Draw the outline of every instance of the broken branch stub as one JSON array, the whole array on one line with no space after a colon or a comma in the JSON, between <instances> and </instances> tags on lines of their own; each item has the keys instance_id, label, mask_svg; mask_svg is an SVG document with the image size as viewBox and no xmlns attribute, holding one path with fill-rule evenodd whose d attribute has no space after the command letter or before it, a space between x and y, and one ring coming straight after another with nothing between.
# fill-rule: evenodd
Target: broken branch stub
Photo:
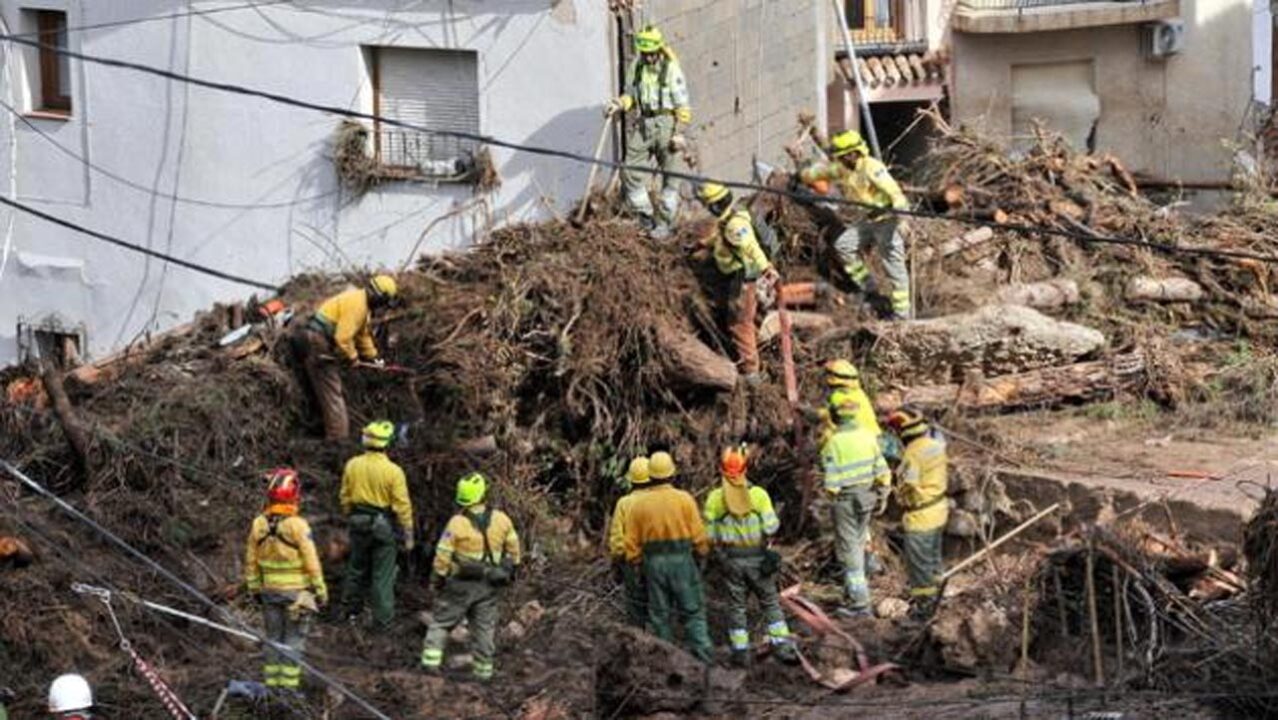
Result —
<instances>
[{"instance_id":1,"label":"broken branch stub","mask_svg":"<svg viewBox=\"0 0 1278 720\"><path fill-rule=\"evenodd\" d=\"M1054 309L1076 304L1081 301L1081 294L1077 283L1072 280L1057 279L1041 282L1006 286L1000 289L997 295L999 302L1011 305L1018 305L1038 309Z\"/></svg>"},{"instance_id":2,"label":"broken branch stub","mask_svg":"<svg viewBox=\"0 0 1278 720\"><path fill-rule=\"evenodd\" d=\"M1124 294L1127 301L1178 302L1194 302L1205 298L1205 292L1200 284L1185 278L1156 278L1144 276L1137 276L1130 279L1125 288Z\"/></svg>"},{"instance_id":3,"label":"broken branch stub","mask_svg":"<svg viewBox=\"0 0 1278 720\"><path fill-rule=\"evenodd\" d=\"M728 391L735 388L739 373L731 360L715 352L695 337L687 333L663 326L656 329L658 345L666 351L663 356L663 366L674 380L686 385Z\"/></svg>"}]
</instances>

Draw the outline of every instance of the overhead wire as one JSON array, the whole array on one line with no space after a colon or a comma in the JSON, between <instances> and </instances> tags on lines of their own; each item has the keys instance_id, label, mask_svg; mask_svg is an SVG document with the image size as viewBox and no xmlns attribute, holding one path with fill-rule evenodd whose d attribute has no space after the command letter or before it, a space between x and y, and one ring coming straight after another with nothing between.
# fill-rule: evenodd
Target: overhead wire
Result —
<instances>
[{"instance_id":1,"label":"overhead wire","mask_svg":"<svg viewBox=\"0 0 1278 720\"><path fill-rule=\"evenodd\" d=\"M466 140L495 147L649 175L662 175L697 183L714 182L731 188L861 209L907 217L944 220L1014 232L1019 234L1061 237L1087 244L1108 244L1142 248L1163 252L1251 260L1278 265L1278 256L1237 250L1173 245L1142 239L1068 230L1047 226L1016 223L998 223L990 220L909 209L883 208L864 202L838 197L815 197L809 194L747 182L718 179L706 176L633 165L565 150L514 142L475 132L435 129L402 120L301 99L279 93L232 83L203 79L140 63L88 54L8 34L0 36L0 40L42 49L85 62L144 73L217 91L257 98L281 104L343 117L370 121L420 132L426 135Z\"/></svg>"},{"instance_id":2,"label":"overhead wire","mask_svg":"<svg viewBox=\"0 0 1278 720\"><path fill-rule=\"evenodd\" d=\"M78 32L127 26L167 20L179 19L192 16L199 17L291 3L296 0L259 0L255 2L249 2L239 5L226 6L201 10L195 9L183 12L152 16L133 18L67 27L62 32ZM14 37L38 37L42 34L39 30L25 33L18 33Z\"/></svg>"}]
</instances>

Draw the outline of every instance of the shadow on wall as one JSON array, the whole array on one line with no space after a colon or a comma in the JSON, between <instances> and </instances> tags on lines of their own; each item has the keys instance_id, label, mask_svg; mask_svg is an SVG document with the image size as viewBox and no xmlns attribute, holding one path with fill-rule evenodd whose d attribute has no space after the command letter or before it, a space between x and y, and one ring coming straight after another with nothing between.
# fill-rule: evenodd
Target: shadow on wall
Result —
<instances>
[{"instance_id":1,"label":"shadow on wall","mask_svg":"<svg viewBox=\"0 0 1278 720\"><path fill-rule=\"evenodd\" d=\"M541 206L563 216L581 196L590 170L589 164L568 159L535 154L517 150L498 168L504 185L498 212L502 215L508 213L512 220L528 218L528 213ZM575 108L556 115L531 134L518 142L522 144L562 150L589 157L592 153L603 125L603 104ZM596 178L596 187L606 183L612 172L609 168L601 167ZM610 148L606 146L601 158L608 160L614 158ZM506 192L511 188L519 188L512 196Z\"/></svg>"}]
</instances>

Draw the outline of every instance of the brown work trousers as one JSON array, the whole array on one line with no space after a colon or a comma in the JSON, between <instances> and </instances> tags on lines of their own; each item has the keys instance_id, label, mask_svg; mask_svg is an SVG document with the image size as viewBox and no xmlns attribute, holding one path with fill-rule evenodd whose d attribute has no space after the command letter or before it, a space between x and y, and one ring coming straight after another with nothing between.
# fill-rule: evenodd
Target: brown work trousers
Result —
<instances>
[{"instance_id":1,"label":"brown work trousers","mask_svg":"<svg viewBox=\"0 0 1278 720\"><path fill-rule=\"evenodd\" d=\"M757 345L757 335L756 320L758 300L756 294L756 285L754 281L746 281L740 272L724 279L723 287L724 311L727 328L735 349L738 369L744 376L760 372L760 363Z\"/></svg>"},{"instance_id":2,"label":"brown work trousers","mask_svg":"<svg viewBox=\"0 0 1278 720\"><path fill-rule=\"evenodd\" d=\"M322 415L326 440L345 440L349 434L349 423L339 365L331 342L327 336L303 322L294 329L291 336L293 349L303 369L307 383Z\"/></svg>"}]
</instances>

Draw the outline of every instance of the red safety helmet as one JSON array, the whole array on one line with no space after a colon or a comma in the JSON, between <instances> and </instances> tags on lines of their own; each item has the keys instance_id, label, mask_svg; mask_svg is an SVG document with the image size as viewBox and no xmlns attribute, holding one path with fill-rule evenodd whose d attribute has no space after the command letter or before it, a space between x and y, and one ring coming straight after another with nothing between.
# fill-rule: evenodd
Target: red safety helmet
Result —
<instances>
[{"instance_id":1,"label":"red safety helmet","mask_svg":"<svg viewBox=\"0 0 1278 720\"><path fill-rule=\"evenodd\" d=\"M724 476L732 478L738 478L744 476L747 468L747 456L743 449L739 448L729 448L724 451L721 458L721 471Z\"/></svg>"},{"instance_id":2,"label":"red safety helmet","mask_svg":"<svg viewBox=\"0 0 1278 720\"><path fill-rule=\"evenodd\" d=\"M301 488L299 475L295 469L287 467L280 467L268 471L264 476L267 481L267 496L269 501L273 503L294 504L300 503L301 497Z\"/></svg>"}]
</instances>

